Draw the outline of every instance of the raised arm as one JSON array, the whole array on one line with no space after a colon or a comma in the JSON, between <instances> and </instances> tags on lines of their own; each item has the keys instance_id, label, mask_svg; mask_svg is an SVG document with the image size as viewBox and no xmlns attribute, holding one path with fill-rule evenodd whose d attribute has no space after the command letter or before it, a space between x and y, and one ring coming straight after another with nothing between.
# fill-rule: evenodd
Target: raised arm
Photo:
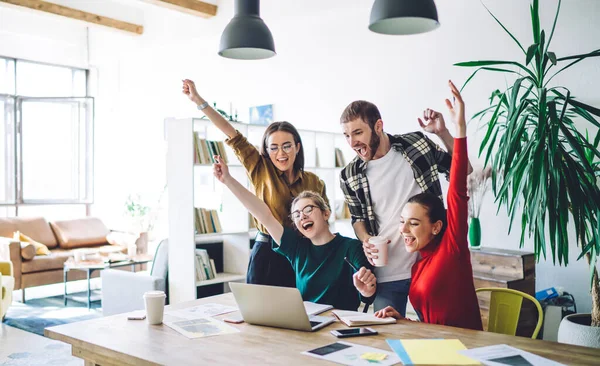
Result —
<instances>
[{"instance_id":1,"label":"raised arm","mask_svg":"<svg viewBox=\"0 0 600 366\"><path fill-rule=\"evenodd\" d=\"M468 201L467 188L468 160L466 134L466 123L464 107L464 103L458 90L452 82L448 82L453 96L454 104L448 100L445 101L451 116L456 126L456 135L454 139L454 145L450 175L450 181L447 198L448 209L447 213L448 227L445 235L450 235L452 240L448 241L457 247L458 250L467 248L468 216Z\"/></svg>"},{"instance_id":2,"label":"raised arm","mask_svg":"<svg viewBox=\"0 0 600 366\"><path fill-rule=\"evenodd\" d=\"M243 186L234 178L230 174L227 166L222 160L220 156L215 156L216 163L213 166L214 176L227 187L250 212L257 220L265 226L271 236L277 244L280 244L283 233L283 227L276 219L271 212L268 206L262 201Z\"/></svg>"},{"instance_id":3,"label":"raised arm","mask_svg":"<svg viewBox=\"0 0 600 366\"><path fill-rule=\"evenodd\" d=\"M216 127L228 136L228 138L232 138L236 136L236 131L234 127L218 112L209 105L202 110L202 111ZM195 84L192 80L186 79L183 81L183 85L182 90L184 94L188 96L188 98L198 106L199 106L207 102L198 93L196 89Z\"/></svg>"}]
</instances>

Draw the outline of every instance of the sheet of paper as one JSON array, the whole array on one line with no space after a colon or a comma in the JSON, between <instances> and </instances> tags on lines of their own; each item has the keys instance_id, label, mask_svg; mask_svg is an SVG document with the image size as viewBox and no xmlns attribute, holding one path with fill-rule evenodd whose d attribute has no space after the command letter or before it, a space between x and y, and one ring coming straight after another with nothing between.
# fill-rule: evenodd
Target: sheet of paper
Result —
<instances>
[{"instance_id":1,"label":"sheet of paper","mask_svg":"<svg viewBox=\"0 0 600 366\"><path fill-rule=\"evenodd\" d=\"M165 315L170 315L174 316L178 318L189 319L195 319L214 316L232 312L239 310L237 307L213 303L207 303L187 308L169 311L165 312Z\"/></svg>"},{"instance_id":2,"label":"sheet of paper","mask_svg":"<svg viewBox=\"0 0 600 366\"><path fill-rule=\"evenodd\" d=\"M462 354L479 361L485 365L500 366L504 366L508 365L515 366L558 366L563 364L547 359L531 353L506 345L503 344L477 348L460 351L458 352Z\"/></svg>"},{"instance_id":3,"label":"sheet of paper","mask_svg":"<svg viewBox=\"0 0 600 366\"><path fill-rule=\"evenodd\" d=\"M473 359L459 353L458 351L467 349L459 339L425 339L397 340L387 339L386 341L405 365L446 365L450 364L455 365L479 365L480 363Z\"/></svg>"},{"instance_id":4,"label":"sheet of paper","mask_svg":"<svg viewBox=\"0 0 600 366\"><path fill-rule=\"evenodd\" d=\"M382 366L393 365L400 363L399 357L395 353L371 347L340 341L301 353L302 354L321 359L345 365L371 366L376 365ZM361 358L364 354L373 355L377 355L378 358L385 356L383 360Z\"/></svg>"},{"instance_id":5,"label":"sheet of paper","mask_svg":"<svg viewBox=\"0 0 600 366\"><path fill-rule=\"evenodd\" d=\"M236 333L240 332L239 330L220 321L211 317L203 317L205 318L182 319L164 321L163 323L173 329L190 339L213 336Z\"/></svg>"}]
</instances>

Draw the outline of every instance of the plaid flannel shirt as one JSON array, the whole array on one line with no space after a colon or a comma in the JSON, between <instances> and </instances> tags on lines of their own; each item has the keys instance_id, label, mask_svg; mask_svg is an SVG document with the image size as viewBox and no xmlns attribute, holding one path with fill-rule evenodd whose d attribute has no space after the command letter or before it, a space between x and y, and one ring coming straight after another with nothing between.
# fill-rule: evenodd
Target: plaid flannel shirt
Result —
<instances>
[{"instance_id":1,"label":"plaid flannel shirt","mask_svg":"<svg viewBox=\"0 0 600 366\"><path fill-rule=\"evenodd\" d=\"M445 173L448 180L452 155L442 149L420 131L401 135L388 135L390 140L391 148L397 152L402 154L412 168L416 182L423 192L429 192L439 196L443 201L443 196L439 179L439 173ZM367 164L357 156L340 172L340 185L351 215L352 223L364 221L370 236L378 235L378 226L373 209L366 173ZM402 189L402 187L390 187L390 189Z\"/></svg>"}]
</instances>

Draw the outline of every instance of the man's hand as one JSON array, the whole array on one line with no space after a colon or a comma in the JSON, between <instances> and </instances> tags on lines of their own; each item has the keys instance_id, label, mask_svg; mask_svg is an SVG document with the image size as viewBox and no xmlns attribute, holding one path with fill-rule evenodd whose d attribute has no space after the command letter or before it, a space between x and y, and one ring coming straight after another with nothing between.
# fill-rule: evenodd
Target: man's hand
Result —
<instances>
[{"instance_id":1,"label":"man's hand","mask_svg":"<svg viewBox=\"0 0 600 366\"><path fill-rule=\"evenodd\" d=\"M370 297L374 295L376 290L376 278L374 274L368 268L367 270L364 266L359 269L359 271L353 274L353 283L356 288L362 295L366 297Z\"/></svg>"},{"instance_id":2,"label":"man's hand","mask_svg":"<svg viewBox=\"0 0 600 366\"><path fill-rule=\"evenodd\" d=\"M374 316L379 318L383 318L390 317L401 320L405 318L397 311L392 307L391 306L387 306L387 307L374 313Z\"/></svg>"},{"instance_id":3,"label":"man's hand","mask_svg":"<svg viewBox=\"0 0 600 366\"><path fill-rule=\"evenodd\" d=\"M366 238L363 242L363 250L367 259L368 259L369 263L374 266L373 258L378 258L376 254L378 250L373 248L376 247L368 242L369 238L371 237L366 237Z\"/></svg>"},{"instance_id":4,"label":"man's hand","mask_svg":"<svg viewBox=\"0 0 600 366\"><path fill-rule=\"evenodd\" d=\"M423 113L423 121L420 117L418 120L419 124L424 131L430 133L434 134L439 135L448 131L442 114L441 113L431 109L426 109Z\"/></svg>"}]
</instances>

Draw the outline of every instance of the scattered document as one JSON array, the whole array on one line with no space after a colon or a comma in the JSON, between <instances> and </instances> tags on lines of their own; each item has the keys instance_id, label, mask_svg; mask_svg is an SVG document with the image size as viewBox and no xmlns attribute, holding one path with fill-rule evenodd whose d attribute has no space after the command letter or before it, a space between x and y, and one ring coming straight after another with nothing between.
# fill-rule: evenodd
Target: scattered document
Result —
<instances>
[{"instance_id":1,"label":"scattered document","mask_svg":"<svg viewBox=\"0 0 600 366\"><path fill-rule=\"evenodd\" d=\"M390 347L399 357L404 365L479 365L479 362L458 352L467 349L459 339L419 339L399 340L387 339L386 341Z\"/></svg>"},{"instance_id":2,"label":"scattered document","mask_svg":"<svg viewBox=\"0 0 600 366\"><path fill-rule=\"evenodd\" d=\"M208 303L182 309L174 310L165 312L165 315L170 315L174 316L178 318L191 319L195 319L214 316L232 312L239 310L237 307L213 303Z\"/></svg>"},{"instance_id":3,"label":"scattered document","mask_svg":"<svg viewBox=\"0 0 600 366\"><path fill-rule=\"evenodd\" d=\"M166 325L190 339L213 336L236 333L240 332L239 330L220 321L211 317L203 317L205 318L183 319L164 321L165 326Z\"/></svg>"},{"instance_id":4,"label":"scattered document","mask_svg":"<svg viewBox=\"0 0 600 366\"><path fill-rule=\"evenodd\" d=\"M305 352L301 354L345 365L358 365L369 366L378 365L385 366L400 363L400 358L394 353L375 348L347 342L337 342Z\"/></svg>"},{"instance_id":5,"label":"scattered document","mask_svg":"<svg viewBox=\"0 0 600 366\"><path fill-rule=\"evenodd\" d=\"M491 346L483 347L460 351L460 353L473 359L479 361L485 365L500 366L510 365L515 366L553 366L564 365L559 363L519 349L506 345L495 345Z\"/></svg>"},{"instance_id":6,"label":"scattered document","mask_svg":"<svg viewBox=\"0 0 600 366\"><path fill-rule=\"evenodd\" d=\"M374 314L365 313L353 311L337 310L333 310L332 313L342 322L351 327L368 325L387 324L396 324L396 319L391 317L381 318L375 317Z\"/></svg>"},{"instance_id":7,"label":"scattered document","mask_svg":"<svg viewBox=\"0 0 600 366\"><path fill-rule=\"evenodd\" d=\"M329 305L314 303L315 302L304 301L303 303L306 310L306 312L309 316L313 315L317 315L333 308L333 306Z\"/></svg>"}]
</instances>

